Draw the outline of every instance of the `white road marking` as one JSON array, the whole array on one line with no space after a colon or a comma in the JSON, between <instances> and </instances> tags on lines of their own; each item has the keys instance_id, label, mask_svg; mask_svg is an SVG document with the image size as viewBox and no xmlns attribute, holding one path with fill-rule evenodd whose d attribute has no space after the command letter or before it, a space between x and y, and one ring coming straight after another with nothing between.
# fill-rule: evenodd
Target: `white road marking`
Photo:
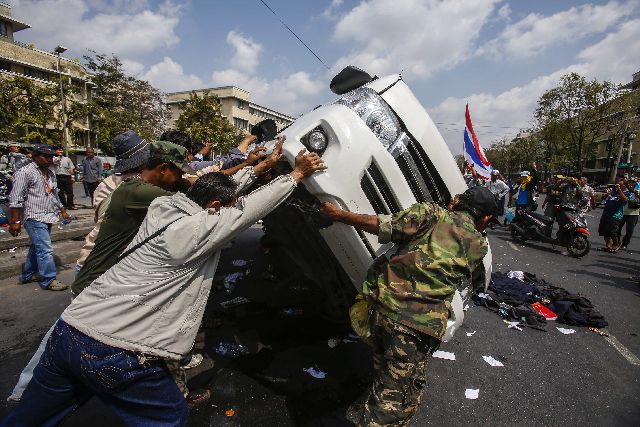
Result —
<instances>
[{"instance_id":1,"label":"white road marking","mask_svg":"<svg viewBox=\"0 0 640 427\"><path fill-rule=\"evenodd\" d=\"M516 251L520 251L520 249L515 246L516 245L511 242L508 242L508 244L512 249Z\"/></svg>"},{"instance_id":2,"label":"white road marking","mask_svg":"<svg viewBox=\"0 0 640 427\"><path fill-rule=\"evenodd\" d=\"M607 333L609 335L604 337L623 357L631 364L636 366L640 366L640 359L621 343L609 332L603 329L602 331Z\"/></svg>"}]
</instances>

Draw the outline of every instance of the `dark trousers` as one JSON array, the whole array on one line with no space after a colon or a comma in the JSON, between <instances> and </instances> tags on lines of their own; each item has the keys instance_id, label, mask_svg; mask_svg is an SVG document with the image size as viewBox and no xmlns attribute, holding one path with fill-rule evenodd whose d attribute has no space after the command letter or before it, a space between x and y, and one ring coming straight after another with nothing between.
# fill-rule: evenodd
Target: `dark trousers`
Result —
<instances>
[{"instance_id":1,"label":"dark trousers","mask_svg":"<svg viewBox=\"0 0 640 427\"><path fill-rule=\"evenodd\" d=\"M620 235L622 235L622 228L625 227L625 234L622 240L621 245L626 248L629 244L635 228L638 222L639 215L625 215L620 222L619 231L620 229Z\"/></svg>"},{"instance_id":2,"label":"dark trousers","mask_svg":"<svg viewBox=\"0 0 640 427\"><path fill-rule=\"evenodd\" d=\"M94 193L96 189L99 184L99 182L86 182L87 186L90 196L93 205L93 201Z\"/></svg>"},{"instance_id":3,"label":"dark trousers","mask_svg":"<svg viewBox=\"0 0 640 427\"><path fill-rule=\"evenodd\" d=\"M57 426L95 394L114 411L127 425L136 426L186 426L188 410L186 401L168 372L163 360L155 360L140 364L134 353L97 342L59 319L53 330L33 377L23 394L19 404L9 415L0 422L0 426Z\"/></svg>"},{"instance_id":4,"label":"dark trousers","mask_svg":"<svg viewBox=\"0 0 640 427\"><path fill-rule=\"evenodd\" d=\"M57 180L58 192L60 200L64 207L68 209L74 207L74 199L73 186L70 175L57 175Z\"/></svg>"}]
</instances>

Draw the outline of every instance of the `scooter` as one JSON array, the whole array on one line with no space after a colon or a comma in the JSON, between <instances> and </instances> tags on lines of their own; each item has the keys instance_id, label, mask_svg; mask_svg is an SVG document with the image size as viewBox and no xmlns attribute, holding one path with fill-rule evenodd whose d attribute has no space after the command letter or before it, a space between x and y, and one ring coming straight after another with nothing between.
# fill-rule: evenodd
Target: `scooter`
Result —
<instances>
[{"instance_id":1,"label":"scooter","mask_svg":"<svg viewBox=\"0 0 640 427\"><path fill-rule=\"evenodd\" d=\"M510 226L512 238L516 241L522 243L528 240L540 241L554 245L565 246L570 255L577 258L585 256L590 251L590 243L588 238L590 234L584 214L577 206L569 204L554 205L557 213L559 228L556 238L552 237L553 219L537 212L524 209L518 209L514 219Z\"/></svg>"}]
</instances>

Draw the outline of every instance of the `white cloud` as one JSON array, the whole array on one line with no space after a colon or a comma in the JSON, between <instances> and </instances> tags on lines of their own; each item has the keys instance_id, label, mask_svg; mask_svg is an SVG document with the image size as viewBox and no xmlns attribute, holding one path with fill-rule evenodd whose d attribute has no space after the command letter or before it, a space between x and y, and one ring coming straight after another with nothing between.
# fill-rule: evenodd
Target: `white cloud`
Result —
<instances>
[{"instance_id":1,"label":"white cloud","mask_svg":"<svg viewBox=\"0 0 640 427\"><path fill-rule=\"evenodd\" d=\"M331 2L329 6L323 11L322 16L329 19L334 18L336 10L342 5L344 1L342 0L331 0Z\"/></svg>"},{"instance_id":2,"label":"white cloud","mask_svg":"<svg viewBox=\"0 0 640 427\"><path fill-rule=\"evenodd\" d=\"M198 76L191 74L185 74L182 66L174 61L169 57L164 57L163 61L153 65L145 72L138 77L140 78L149 81L152 85L166 92L178 91L194 89L202 87L203 82Z\"/></svg>"},{"instance_id":3,"label":"white cloud","mask_svg":"<svg viewBox=\"0 0 640 427\"><path fill-rule=\"evenodd\" d=\"M503 19L508 21L511 15L512 11L509 4L504 4L498 11L498 16Z\"/></svg>"},{"instance_id":4,"label":"white cloud","mask_svg":"<svg viewBox=\"0 0 640 427\"><path fill-rule=\"evenodd\" d=\"M259 61L259 56L262 50L262 45L247 37L242 34L235 31L232 31L228 33L226 40L236 51L230 61L232 66L247 73L253 73Z\"/></svg>"},{"instance_id":5,"label":"white cloud","mask_svg":"<svg viewBox=\"0 0 640 427\"><path fill-rule=\"evenodd\" d=\"M630 81L640 62L640 18L623 23L617 31L609 34L602 40L582 50L577 56L577 62L547 75L538 77L531 81L498 94L484 93L472 94L464 98L449 97L429 111L434 121L440 123L438 126L453 153L461 153L462 141L464 106L468 101L476 132L481 143L485 147L504 136L514 137L519 128L526 128L530 127L537 101L544 92L556 85L562 75L575 71L589 79L608 80L618 83L625 83ZM457 122L460 125L450 125Z\"/></svg>"},{"instance_id":6,"label":"white cloud","mask_svg":"<svg viewBox=\"0 0 640 427\"><path fill-rule=\"evenodd\" d=\"M252 101L277 110L283 113L295 116L309 109L315 103L313 102L324 86L317 80L313 79L309 73L302 71L297 71L280 78L268 79L254 75L259 64L259 54L262 47L252 39L232 30L227 37L227 43L234 48L234 54L230 60L230 68L214 71L211 76L211 85L216 86L233 85L249 91Z\"/></svg>"},{"instance_id":7,"label":"white cloud","mask_svg":"<svg viewBox=\"0 0 640 427\"><path fill-rule=\"evenodd\" d=\"M134 60L126 59L121 60L124 71L127 74L135 77L139 77L143 72L145 68L144 64Z\"/></svg>"},{"instance_id":8,"label":"white cloud","mask_svg":"<svg viewBox=\"0 0 640 427\"><path fill-rule=\"evenodd\" d=\"M548 16L532 13L519 21L507 26L499 36L480 49L478 55L487 53L500 57L524 57L536 55L553 45L561 43L569 43L605 31L634 11L637 1L632 0L623 4L613 1L606 4L596 6L589 4L576 7Z\"/></svg>"},{"instance_id":9,"label":"white cloud","mask_svg":"<svg viewBox=\"0 0 640 427\"><path fill-rule=\"evenodd\" d=\"M338 70L347 65L355 65L371 73L383 75L404 70L406 75L426 78L435 72L450 69L467 59L473 51L473 46L483 26L491 15L498 0L379 0L374 2L362 2L341 18L334 29L333 40L353 47L350 53L340 58L334 68Z\"/></svg>"},{"instance_id":10,"label":"white cloud","mask_svg":"<svg viewBox=\"0 0 640 427\"><path fill-rule=\"evenodd\" d=\"M170 3L165 3L156 11L149 9L141 10L148 4L143 1L114 1L103 4L102 9L91 9L91 4L78 0L15 0L13 8L13 15L30 23L33 27L23 35L38 46L50 50L58 44L64 44L76 53L83 53L87 49L109 54L114 53L122 57L141 55L162 48L174 47L180 40L174 31L179 21L176 7L172 7ZM16 37L23 37L22 33L18 33Z\"/></svg>"}]
</instances>

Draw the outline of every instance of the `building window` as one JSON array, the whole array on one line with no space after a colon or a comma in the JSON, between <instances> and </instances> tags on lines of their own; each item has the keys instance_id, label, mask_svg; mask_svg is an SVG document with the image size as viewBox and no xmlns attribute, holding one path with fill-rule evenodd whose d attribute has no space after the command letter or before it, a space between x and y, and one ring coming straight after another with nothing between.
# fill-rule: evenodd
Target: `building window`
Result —
<instances>
[{"instance_id":1,"label":"building window","mask_svg":"<svg viewBox=\"0 0 640 427\"><path fill-rule=\"evenodd\" d=\"M3 36L7 37L8 36L7 25L5 21L0 21L0 35Z\"/></svg>"},{"instance_id":2,"label":"building window","mask_svg":"<svg viewBox=\"0 0 640 427\"><path fill-rule=\"evenodd\" d=\"M233 119L235 127L244 130L248 130L249 126L249 125L248 121L243 119L237 118L234 117Z\"/></svg>"},{"instance_id":3,"label":"building window","mask_svg":"<svg viewBox=\"0 0 640 427\"><path fill-rule=\"evenodd\" d=\"M0 60L0 70L7 71L11 71L11 63L7 61L4 61Z\"/></svg>"},{"instance_id":4,"label":"building window","mask_svg":"<svg viewBox=\"0 0 640 427\"><path fill-rule=\"evenodd\" d=\"M49 75L47 72L31 68L25 67L24 66L24 70L23 74L30 77L48 81L49 79Z\"/></svg>"}]
</instances>

